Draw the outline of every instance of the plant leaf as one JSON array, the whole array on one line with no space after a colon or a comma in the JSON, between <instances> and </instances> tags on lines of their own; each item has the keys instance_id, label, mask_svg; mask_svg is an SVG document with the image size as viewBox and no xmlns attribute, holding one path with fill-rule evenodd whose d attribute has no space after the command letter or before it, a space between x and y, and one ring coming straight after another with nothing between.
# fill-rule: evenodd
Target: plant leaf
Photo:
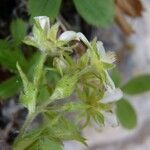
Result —
<instances>
[{"instance_id":1,"label":"plant leaf","mask_svg":"<svg viewBox=\"0 0 150 150\"><path fill-rule=\"evenodd\" d=\"M62 116L58 117L60 118L56 117L60 120L56 120L55 124L52 125L54 126L47 126L47 129L45 130L45 134L47 134L47 137L57 139L64 140L62 141L67 140L76 140L86 145L85 138L83 138L80 134L80 132L76 125L70 121L66 119ZM49 125L50 124L52 120L51 116L50 115L49 123L50 121ZM51 115L51 111L50 114Z\"/></svg>"},{"instance_id":2,"label":"plant leaf","mask_svg":"<svg viewBox=\"0 0 150 150\"><path fill-rule=\"evenodd\" d=\"M35 0L29 0L28 4L29 12L31 15L31 17L38 16L47 16L51 18L51 19L55 19L57 16L59 12L59 9L61 4L61 0L37 0L39 1Z\"/></svg>"},{"instance_id":3,"label":"plant leaf","mask_svg":"<svg viewBox=\"0 0 150 150\"><path fill-rule=\"evenodd\" d=\"M50 140L47 138L41 138L39 141L38 146L39 144L39 149L42 150L50 150L48 149L55 150L63 150L62 147L62 145L57 142L55 142L51 140Z\"/></svg>"},{"instance_id":4,"label":"plant leaf","mask_svg":"<svg viewBox=\"0 0 150 150\"><path fill-rule=\"evenodd\" d=\"M34 78L33 76L33 82L37 88L39 85L39 81L40 83L41 77L42 75L44 70L43 69L44 64L46 57L46 55L45 54L41 54L38 60L34 69L34 75L33 73Z\"/></svg>"},{"instance_id":5,"label":"plant leaf","mask_svg":"<svg viewBox=\"0 0 150 150\"><path fill-rule=\"evenodd\" d=\"M0 99L5 99L10 97L16 94L18 91L21 85L19 78L17 76L13 76L15 77L12 77L5 81L0 84Z\"/></svg>"},{"instance_id":6,"label":"plant leaf","mask_svg":"<svg viewBox=\"0 0 150 150\"><path fill-rule=\"evenodd\" d=\"M137 123L137 118L136 113L133 107L132 106L127 100L123 99L121 101L120 99L117 103L116 111L117 115L118 118L122 126L128 129L131 129L135 127Z\"/></svg>"},{"instance_id":7,"label":"plant leaf","mask_svg":"<svg viewBox=\"0 0 150 150\"><path fill-rule=\"evenodd\" d=\"M66 103L62 108L64 111L71 112L80 111L84 111L90 107L91 106L89 106L86 104L79 102L68 102L70 103Z\"/></svg>"},{"instance_id":8,"label":"plant leaf","mask_svg":"<svg viewBox=\"0 0 150 150\"><path fill-rule=\"evenodd\" d=\"M16 72L17 68L16 70L16 62L20 62L18 63L22 66L21 67L25 68L27 64L27 62L25 58L20 49L12 49L11 44L5 41L3 41L1 39L0 44L0 63L2 66L3 67L6 69L7 69L11 72Z\"/></svg>"},{"instance_id":9,"label":"plant leaf","mask_svg":"<svg viewBox=\"0 0 150 150\"><path fill-rule=\"evenodd\" d=\"M17 20L13 20L11 24L11 32L12 36L17 44L20 44L24 38L26 34L26 25L24 21L20 19L15 19Z\"/></svg>"},{"instance_id":10,"label":"plant leaf","mask_svg":"<svg viewBox=\"0 0 150 150\"><path fill-rule=\"evenodd\" d=\"M22 70L18 63L17 64L17 68L19 73L22 80L23 86L23 92L21 96L21 101L24 106L28 108L30 113L35 111L36 100L37 94L37 89L33 83L29 81L27 77Z\"/></svg>"},{"instance_id":11,"label":"plant leaf","mask_svg":"<svg viewBox=\"0 0 150 150\"><path fill-rule=\"evenodd\" d=\"M130 80L124 85L123 85L121 89L123 90L123 92L131 95L138 94L142 94L140 93L146 92L150 90L150 75L143 75L135 77L134 78Z\"/></svg>"},{"instance_id":12,"label":"plant leaf","mask_svg":"<svg viewBox=\"0 0 150 150\"><path fill-rule=\"evenodd\" d=\"M64 76L58 81L55 89L53 93L50 98L51 101L53 101L57 99L62 99L67 97L71 95L75 88L75 86L77 82L78 78L77 75L69 76L70 75L66 75Z\"/></svg>"},{"instance_id":13,"label":"plant leaf","mask_svg":"<svg viewBox=\"0 0 150 150\"><path fill-rule=\"evenodd\" d=\"M115 68L114 67L111 73L111 77L114 82L117 88L118 87L120 86L121 79L121 75L117 69Z\"/></svg>"},{"instance_id":14,"label":"plant leaf","mask_svg":"<svg viewBox=\"0 0 150 150\"><path fill-rule=\"evenodd\" d=\"M59 27L59 24L57 23L55 24L51 27L51 28L48 33L48 39L49 39L55 42L57 39L57 35Z\"/></svg>"},{"instance_id":15,"label":"plant leaf","mask_svg":"<svg viewBox=\"0 0 150 150\"><path fill-rule=\"evenodd\" d=\"M114 5L114 1L112 0L81 0L83 1L79 0L74 0L74 4L75 4L77 10L82 17L89 23L93 25L100 26L106 26L110 25L113 21L114 16L115 12Z\"/></svg>"}]
</instances>

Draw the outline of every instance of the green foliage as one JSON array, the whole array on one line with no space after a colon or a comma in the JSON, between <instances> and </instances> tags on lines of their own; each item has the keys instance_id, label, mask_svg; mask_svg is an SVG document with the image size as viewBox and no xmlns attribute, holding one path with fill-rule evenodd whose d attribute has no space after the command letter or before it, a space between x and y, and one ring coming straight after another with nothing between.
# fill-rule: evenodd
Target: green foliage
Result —
<instances>
[{"instance_id":1,"label":"green foliage","mask_svg":"<svg viewBox=\"0 0 150 150\"><path fill-rule=\"evenodd\" d=\"M3 98L3 100L10 97L14 95L18 92L19 92L19 89L21 85L20 81L18 77L19 76L15 76L13 77L12 77L5 81L0 84L0 100L2 100Z\"/></svg>"},{"instance_id":2,"label":"green foliage","mask_svg":"<svg viewBox=\"0 0 150 150\"><path fill-rule=\"evenodd\" d=\"M74 0L74 5L75 3L76 8L81 16L89 23L93 25L100 26L107 26L113 22L113 20L115 12L114 5L114 1L112 0L82 0L83 1L79 0Z\"/></svg>"},{"instance_id":3,"label":"green foliage","mask_svg":"<svg viewBox=\"0 0 150 150\"><path fill-rule=\"evenodd\" d=\"M13 45L10 44L12 43L7 41L1 40L0 43L0 64L4 67L2 68L10 70L10 72L16 72L16 62L18 61L22 67L26 67L26 63L27 63L20 49L19 49Z\"/></svg>"},{"instance_id":4,"label":"green foliage","mask_svg":"<svg viewBox=\"0 0 150 150\"><path fill-rule=\"evenodd\" d=\"M111 62L112 55L110 58L104 51L104 55L101 55L103 47L98 47L96 40L91 43L87 40L85 36L80 33L71 32L65 32L60 40L56 35L58 31L58 24L53 25L50 29L48 17L42 17L36 17L33 28L33 35L24 40L25 43L37 47L41 52L34 55L28 65L27 73L23 72L27 70L20 67L18 63L17 66L23 85L23 90L20 97L21 102L29 111L27 118L21 130L19 135L14 144L14 149L22 148L23 149L44 149L42 148L51 149L50 144L58 149L61 148L61 145L64 140L76 140L85 144L85 139L81 136L79 127L80 119L77 119L73 122L65 117L69 112L77 112L77 116L74 118L79 118L83 115L87 120L86 122L81 124L84 128L92 120L93 120L100 125L104 124L105 119L102 112L108 109L106 104L101 103L100 100L104 97L105 89L104 87L115 88L107 72L108 69L112 68L113 59ZM82 56L75 59L70 55L73 51L74 44L70 46L69 41L63 40L63 36L68 36L68 33L72 37L71 33L75 34L74 38L78 38L78 40L82 40L89 48ZM40 113L45 117L42 123L36 130L32 130L29 134L27 130L34 117ZM65 99L71 96L75 92L79 100L72 102L65 102ZM49 74L52 73L59 76L52 81ZM49 57L53 65L52 67L47 67L44 63L50 64L48 63ZM62 104L58 102L64 99L64 103ZM22 145L26 140L26 146ZM45 143L45 147L40 143ZM106 59L110 60L108 63ZM95 82L94 86L91 85ZM111 107L109 107L110 111Z\"/></svg>"},{"instance_id":5,"label":"green foliage","mask_svg":"<svg viewBox=\"0 0 150 150\"><path fill-rule=\"evenodd\" d=\"M149 85L150 81L150 75L143 75L135 77L133 79L129 80L126 84L122 86L122 90L126 93L130 95L139 94L144 93L142 92L146 92L150 90L150 83Z\"/></svg>"},{"instance_id":6,"label":"green foliage","mask_svg":"<svg viewBox=\"0 0 150 150\"><path fill-rule=\"evenodd\" d=\"M104 27L110 25L113 21L115 12L114 5L114 1L112 0L91 0L93 1L87 0L81 0L83 1L78 0L74 0L74 3L76 8L78 12L88 23L96 26L100 26ZM29 0L28 5L28 10L31 15L31 18L41 15L42 16L47 16L51 18L51 19L55 19L58 16L60 7L61 5L61 0Z\"/></svg>"},{"instance_id":7,"label":"green foliage","mask_svg":"<svg viewBox=\"0 0 150 150\"><path fill-rule=\"evenodd\" d=\"M16 44L20 44L24 38L26 34L26 26L25 22L20 19L15 19L17 20L13 20L11 24L11 32L13 39L14 40Z\"/></svg>"},{"instance_id":8,"label":"green foliage","mask_svg":"<svg viewBox=\"0 0 150 150\"><path fill-rule=\"evenodd\" d=\"M36 104L35 102L37 94L37 90L35 85L31 82L30 82L24 73L21 69L19 65L17 63L17 68L20 74L23 84L23 92L21 96L21 101L23 105L29 109L29 111L34 112L35 110L35 104Z\"/></svg>"},{"instance_id":9,"label":"green foliage","mask_svg":"<svg viewBox=\"0 0 150 150\"><path fill-rule=\"evenodd\" d=\"M61 0L37 0L39 1L35 0L29 0L28 5L30 15L31 13L31 18L37 16L47 16L51 18L51 19L55 19L57 16L58 15L61 3Z\"/></svg>"},{"instance_id":10,"label":"green foliage","mask_svg":"<svg viewBox=\"0 0 150 150\"><path fill-rule=\"evenodd\" d=\"M134 128L137 124L137 118L136 113L134 109L128 101L124 99L121 100L117 102L116 111L118 118L122 126L128 129L130 129Z\"/></svg>"},{"instance_id":11,"label":"green foliage","mask_svg":"<svg viewBox=\"0 0 150 150\"><path fill-rule=\"evenodd\" d=\"M121 80L121 76L119 72L116 68L113 68L112 73L111 71L111 76L114 82L117 87L120 87Z\"/></svg>"},{"instance_id":12,"label":"green foliage","mask_svg":"<svg viewBox=\"0 0 150 150\"><path fill-rule=\"evenodd\" d=\"M0 84L0 98L6 98L13 95L21 89L19 74L21 78L23 86L20 96L20 102L27 108L29 113L17 139L14 144L14 150L18 150L55 149L62 149L63 140L76 140L86 145L85 138L81 136L81 127L86 127L91 121L95 121L99 125L105 125L106 120L104 112L112 112L113 116L113 106L115 105L115 101L120 99L122 95L121 91L116 89L113 81L107 72L114 67L113 63L115 59L114 54L110 52L106 53L102 44L102 42L94 40L90 43L83 34L70 31L65 32L58 37L57 34L59 30L59 26L57 23L50 28L49 19L48 17L43 16L41 17L36 17L34 22L33 31L33 36L28 36L23 40L27 44L38 48L40 52L31 53L27 60L21 50L21 42L22 38L25 33L25 27L23 22L19 20L14 21L11 26L12 40L8 41L0 41L0 63L3 68L13 73L9 79ZM137 123L137 119L135 111L127 100L122 99L116 103L116 113L120 122L123 127L130 129L135 127ZM121 88L128 94L135 94L148 91L150 87L146 84L150 79L149 75L135 78ZM74 51L76 44L71 41L77 41L85 44L86 49L85 53L81 56ZM43 119L40 125L35 129L28 130L31 123L38 114L42 115ZM120 85L120 74L115 70L113 70L112 75L117 87ZM75 112L74 120L66 119L69 112ZM19 34L19 30L22 30L20 36L14 34ZM73 96L73 100L65 100ZM24 26L24 29L23 29L19 26ZM76 55L74 58L72 54ZM95 4L93 0L92 4ZM17 70L16 67L16 62L17 64Z\"/></svg>"},{"instance_id":13,"label":"green foliage","mask_svg":"<svg viewBox=\"0 0 150 150\"><path fill-rule=\"evenodd\" d=\"M4 81L0 84L0 97L4 99L9 98L9 97L14 95L19 92L20 88L21 89L20 85L21 86L19 78L16 67L16 62L18 62L21 66L23 69L27 70L28 64L21 49L20 48L22 39L23 39L26 33L26 27L25 23L21 20L19 19L17 19L12 22L11 27L12 40L7 41L5 40L0 40L0 63L3 69L6 70L12 74L8 80Z\"/></svg>"}]
</instances>

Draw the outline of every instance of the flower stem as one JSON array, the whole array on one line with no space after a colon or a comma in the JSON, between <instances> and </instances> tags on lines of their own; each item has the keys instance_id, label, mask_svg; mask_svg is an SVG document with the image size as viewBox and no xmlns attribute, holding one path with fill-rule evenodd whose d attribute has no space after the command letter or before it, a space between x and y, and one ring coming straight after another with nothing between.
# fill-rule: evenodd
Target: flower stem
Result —
<instances>
[{"instance_id":1,"label":"flower stem","mask_svg":"<svg viewBox=\"0 0 150 150\"><path fill-rule=\"evenodd\" d=\"M36 114L34 113L30 114L32 113L29 113L21 129L19 134L18 139L22 137L23 137L24 133L26 132L34 118L35 118Z\"/></svg>"}]
</instances>

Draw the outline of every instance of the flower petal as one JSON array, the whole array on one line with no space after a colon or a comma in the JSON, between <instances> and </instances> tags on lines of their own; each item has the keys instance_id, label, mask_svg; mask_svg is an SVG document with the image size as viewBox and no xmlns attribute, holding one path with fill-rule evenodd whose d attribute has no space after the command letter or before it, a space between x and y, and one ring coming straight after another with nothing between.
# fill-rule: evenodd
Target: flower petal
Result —
<instances>
[{"instance_id":1,"label":"flower petal","mask_svg":"<svg viewBox=\"0 0 150 150\"><path fill-rule=\"evenodd\" d=\"M50 28L50 21L49 17L45 16L37 16L39 17L34 17L34 20L39 23L42 29L47 33Z\"/></svg>"},{"instance_id":2,"label":"flower petal","mask_svg":"<svg viewBox=\"0 0 150 150\"><path fill-rule=\"evenodd\" d=\"M104 50L103 43L101 41L97 41L96 46L97 44L98 55L99 53L100 58L107 56L106 55L105 48Z\"/></svg>"},{"instance_id":3,"label":"flower petal","mask_svg":"<svg viewBox=\"0 0 150 150\"><path fill-rule=\"evenodd\" d=\"M106 53L104 47L103 48L103 43L101 41L97 41L96 45L97 43L97 48L99 56L102 61L110 64L114 63L116 59L115 54L114 52L110 52Z\"/></svg>"},{"instance_id":4,"label":"flower petal","mask_svg":"<svg viewBox=\"0 0 150 150\"><path fill-rule=\"evenodd\" d=\"M107 91L111 92L111 91L115 90L115 85L113 81L107 71L105 71L106 79L105 87Z\"/></svg>"},{"instance_id":5,"label":"flower petal","mask_svg":"<svg viewBox=\"0 0 150 150\"><path fill-rule=\"evenodd\" d=\"M86 37L85 36L85 35L80 32L79 33L78 31L77 36L85 45L90 46L90 44Z\"/></svg>"},{"instance_id":6,"label":"flower petal","mask_svg":"<svg viewBox=\"0 0 150 150\"><path fill-rule=\"evenodd\" d=\"M69 42L69 41L77 39L77 33L73 31L66 31L64 32L59 36L58 40L65 41L65 42Z\"/></svg>"},{"instance_id":7,"label":"flower petal","mask_svg":"<svg viewBox=\"0 0 150 150\"><path fill-rule=\"evenodd\" d=\"M115 127L119 125L117 118L114 112L113 113L113 109L112 112L104 111L102 113L104 117L104 123L105 127L111 127L109 126Z\"/></svg>"},{"instance_id":8,"label":"flower petal","mask_svg":"<svg viewBox=\"0 0 150 150\"><path fill-rule=\"evenodd\" d=\"M107 103L111 103L119 100L123 97L123 95L122 91L118 88L110 92L108 91L106 91L102 100L100 101L105 104Z\"/></svg>"}]
</instances>

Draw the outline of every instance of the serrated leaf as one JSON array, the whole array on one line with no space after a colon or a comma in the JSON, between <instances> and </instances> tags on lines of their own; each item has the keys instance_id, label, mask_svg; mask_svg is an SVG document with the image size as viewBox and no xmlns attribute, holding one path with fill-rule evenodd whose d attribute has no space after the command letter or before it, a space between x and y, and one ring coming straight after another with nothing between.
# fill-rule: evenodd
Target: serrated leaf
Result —
<instances>
[{"instance_id":1,"label":"serrated leaf","mask_svg":"<svg viewBox=\"0 0 150 150\"><path fill-rule=\"evenodd\" d=\"M100 26L104 26L102 27L110 25L113 21L115 12L114 5L114 1L112 0L81 0L83 1L79 0L74 0L74 4L75 4L77 10L82 17L89 23L93 25Z\"/></svg>"},{"instance_id":2,"label":"serrated leaf","mask_svg":"<svg viewBox=\"0 0 150 150\"><path fill-rule=\"evenodd\" d=\"M28 4L29 12L31 15L31 17L38 16L47 16L51 18L52 19L56 18L59 12L60 7L61 3L61 0L37 0L39 1L35 0L29 0Z\"/></svg>"},{"instance_id":3,"label":"serrated leaf","mask_svg":"<svg viewBox=\"0 0 150 150\"><path fill-rule=\"evenodd\" d=\"M5 81L0 84L0 99L5 99L10 97L16 94L18 91L21 85L19 78L17 76L13 76L15 77L12 77Z\"/></svg>"},{"instance_id":4,"label":"serrated leaf","mask_svg":"<svg viewBox=\"0 0 150 150\"><path fill-rule=\"evenodd\" d=\"M26 133L24 136L25 137L19 138L17 138L13 144L13 149L18 150L29 150L29 148L31 148L37 140L37 138L38 140L43 130L43 127L40 126L40 127L32 129L31 131Z\"/></svg>"},{"instance_id":5,"label":"serrated leaf","mask_svg":"<svg viewBox=\"0 0 150 150\"><path fill-rule=\"evenodd\" d=\"M131 95L138 94L142 94L140 93L146 92L150 90L150 75L143 75L135 77L134 78L130 80L124 85L123 85L121 89L123 90L123 92Z\"/></svg>"},{"instance_id":6,"label":"serrated leaf","mask_svg":"<svg viewBox=\"0 0 150 150\"><path fill-rule=\"evenodd\" d=\"M20 44L24 37L25 37L26 33L26 25L24 21L20 19L15 19L17 20L13 20L11 24L11 33L14 40L17 44Z\"/></svg>"},{"instance_id":7,"label":"serrated leaf","mask_svg":"<svg viewBox=\"0 0 150 150\"><path fill-rule=\"evenodd\" d=\"M57 123L58 124L54 124L54 126L52 126L46 130L45 129L45 134L46 132L49 136L49 138L53 138L63 140L76 140L86 145L85 141L85 137L84 139L80 134L79 130L73 123L66 119L62 116Z\"/></svg>"},{"instance_id":8,"label":"serrated leaf","mask_svg":"<svg viewBox=\"0 0 150 150\"><path fill-rule=\"evenodd\" d=\"M37 94L37 89L35 85L31 82L29 81L27 77L22 70L18 63L17 64L17 68L19 73L22 80L23 86L23 92L21 96L21 101L24 106L28 108L30 113L35 111L36 100Z\"/></svg>"},{"instance_id":9,"label":"serrated leaf","mask_svg":"<svg viewBox=\"0 0 150 150\"><path fill-rule=\"evenodd\" d=\"M3 67L6 69L7 69L11 72L16 72L17 68L16 70L16 62L19 62L22 67L25 68L26 68L27 63L21 51L21 50L18 49L12 50L11 47L7 47L7 49L4 48L0 49L0 63L2 66Z\"/></svg>"},{"instance_id":10,"label":"serrated leaf","mask_svg":"<svg viewBox=\"0 0 150 150\"><path fill-rule=\"evenodd\" d=\"M121 100L119 100L116 104L116 113L119 120L121 124L124 128L131 129L135 127L136 127L137 123L137 118L136 113L133 107L132 106L127 100L123 99Z\"/></svg>"},{"instance_id":11,"label":"serrated leaf","mask_svg":"<svg viewBox=\"0 0 150 150\"><path fill-rule=\"evenodd\" d=\"M58 99L62 99L70 96L74 90L75 89L75 85L76 85L78 79L77 75L69 76L70 75L66 75L64 76L58 81L55 89L53 93L50 98L50 102L51 101Z\"/></svg>"}]
</instances>

